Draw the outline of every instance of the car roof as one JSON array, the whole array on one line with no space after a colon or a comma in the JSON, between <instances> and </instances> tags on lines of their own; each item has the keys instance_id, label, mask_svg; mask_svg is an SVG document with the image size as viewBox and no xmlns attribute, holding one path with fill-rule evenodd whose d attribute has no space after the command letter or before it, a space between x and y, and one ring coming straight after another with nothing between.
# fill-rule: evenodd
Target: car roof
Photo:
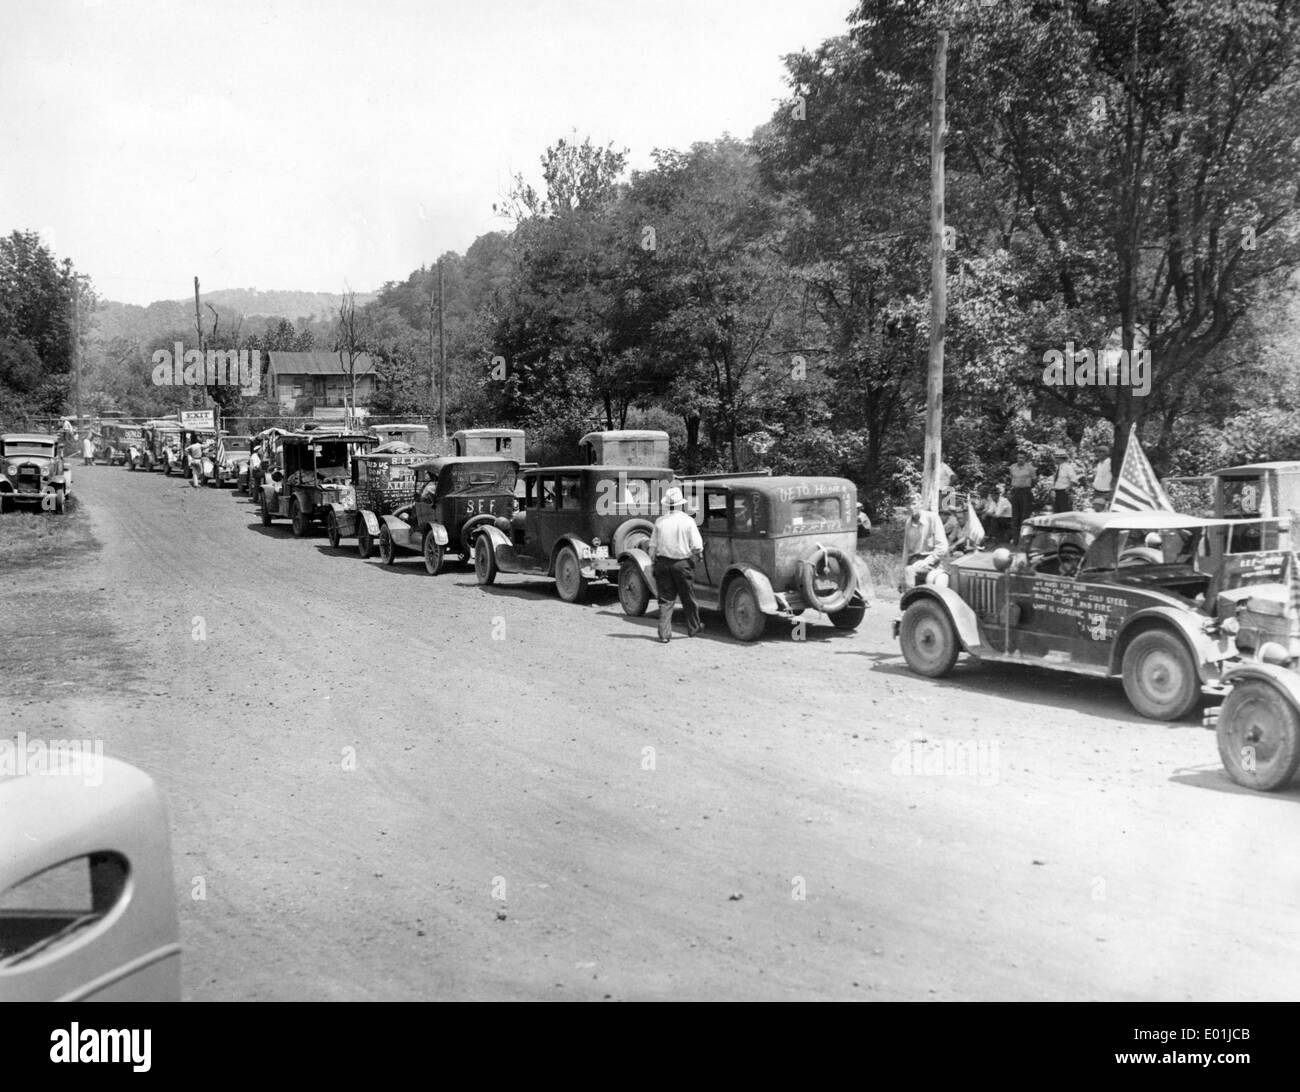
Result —
<instances>
[{"instance_id":1,"label":"car roof","mask_svg":"<svg viewBox=\"0 0 1300 1092\"><path fill-rule=\"evenodd\" d=\"M1220 526L1258 521L1217 519L1210 519L1161 510L1115 512L1067 512L1032 517L1025 522L1030 526L1043 529L1089 533L1095 535L1107 530L1127 530L1150 531Z\"/></svg>"},{"instance_id":2,"label":"car roof","mask_svg":"<svg viewBox=\"0 0 1300 1092\"><path fill-rule=\"evenodd\" d=\"M365 443L375 444L378 438L370 434L346 432L339 430L321 430L306 432L283 432L283 439L311 443L322 441L335 441Z\"/></svg>"},{"instance_id":3,"label":"car roof","mask_svg":"<svg viewBox=\"0 0 1300 1092\"><path fill-rule=\"evenodd\" d=\"M545 474L563 473L576 474L587 472L609 474L625 473L631 476L664 475L670 478L676 475L672 468L626 464L614 465L613 464L591 464L539 467L531 468L524 473L534 476Z\"/></svg>"},{"instance_id":4,"label":"car roof","mask_svg":"<svg viewBox=\"0 0 1300 1092\"><path fill-rule=\"evenodd\" d=\"M832 483L845 489L857 488L848 479L837 477L787 475L783 476L770 476L764 475L711 478L707 476L696 479L684 474L682 481L694 483L692 488L741 490L756 491L765 494L778 494L782 491L814 483ZM809 499L802 497L794 497L791 499Z\"/></svg>"},{"instance_id":5,"label":"car roof","mask_svg":"<svg viewBox=\"0 0 1300 1092\"><path fill-rule=\"evenodd\" d=\"M1211 471L1208 476L1214 477L1267 470L1284 471L1282 470L1300 471L1300 462L1292 461L1274 461L1240 465Z\"/></svg>"},{"instance_id":6,"label":"car roof","mask_svg":"<svg viewBox=\"0 0 1300 1092\"><path fill-rule=\"evenodd\" d=\"M60 442L58 436L54 434L20 433L9 433L0 435L0 441L26 442L55 443Z\"/></svg>"},{"instance_id":7,"label":"car roof","mask_svg":"<svg viewBox=\"0 0 1300 1092\"><path fill-rule=\"evenodd\" d=\"M512 428L469 428L455 431L452 436L464 436L468 437L491 436L511 437L524 435L524 430Z\"/></svg>"},{"instance_id":8,"label":"car roof","mask_svg":"<svg viewBox=\"0 0 1300 1092\"><path fill-rule=\"evenodd\" d=\"M515 460L499 456L481 455L483 456L441 456L430 458L418 463L412 464L414 469L439 468L452 465L481 464L508 464L518 469L519 463Z\"/></svg>"}]
</instances>

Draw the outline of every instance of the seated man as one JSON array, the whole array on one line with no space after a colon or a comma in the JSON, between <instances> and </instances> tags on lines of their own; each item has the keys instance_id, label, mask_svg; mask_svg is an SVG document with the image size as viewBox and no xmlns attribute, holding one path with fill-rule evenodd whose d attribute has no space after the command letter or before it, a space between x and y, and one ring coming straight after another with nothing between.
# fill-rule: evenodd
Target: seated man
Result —
<instances>
[{"instance_id":1,"label":"seated man","mask_svg":"<svg viewBox=\"0 0 1300 1092\"><path fill-rule=\"evenodd\" d=\"M1073 577L1078 575L1085 555L1087 551L1087 545L1084 539L1075 533L1063 537L1058 549L1058 571L1060 576Z\"/></svg>"}]
</instances>

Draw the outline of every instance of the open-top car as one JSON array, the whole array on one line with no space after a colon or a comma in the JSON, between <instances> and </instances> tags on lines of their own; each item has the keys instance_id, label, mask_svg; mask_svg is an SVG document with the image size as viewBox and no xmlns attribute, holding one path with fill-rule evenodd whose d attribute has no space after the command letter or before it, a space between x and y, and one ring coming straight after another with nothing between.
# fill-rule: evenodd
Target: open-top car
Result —
<instances>
[{"instance_id":1,"label":"open-top car","mask_svg":"<svg viewBox=\"0 0 1300 1092\"><path fill-rule=\"evenodd\" d=\"M72 470L65 462L62 439L57 434L13 433L0 436L0 511L6 511L13 505L32 505L60 513L64 512L66 499L71 494Z\"/></svg>"},{"instance_id":2,"label":"open-top car","mask_svg":"<svg viewBox=\"0 0 1300 1092\"><path fill-rule=\"evenodd\" d=\"M456 553L466 562L473 554L476 538L489 526L506 535L515 506L515 484L519 465L512 460L479 456L449 457L423 461L413 466L415 499L395 508L391 514L377 518L379 551L384 564L392 564L402 550L421 553L428 574L437 575L447 553ZM374 520L371 512L361 512L361 519Z\"/></svg>"},{"instance_id":3,"label":"open-top car","mask_svg":"<svg viewBox=\"0 0 1300 1092\"><path fill-rule=\"evenodd\" d=\"M499 572L536 574L555 578L558 594L568 603L584 599L590 580L617 580L620 555L633 548L646 546L653 531L653 521L660 513L660 496L675 476L668 467L590 465L537 468L523 472L523 507L512 517L508 531L495 522L483 524L474 546L475 573L479 584L493 584Z\"/></svg>"},{"instance_id":4,"label":"open-top car","mask_svg":"<svg viewBox=\"0 0 1300 1092\"><path fill-rule=\"evenodd\" d=\"M769 616L796 617L811 609L826 614L836 628L854 629L861 623L871 599L872 581L865 562L856 554L857 524L856 488L848 479L820 477L727 476L716 479L685 480L686 497L699 525L704 546L703 561L694 565L694 593L701 608L721 610L732 636L745 642L759 639ZM619 595L624 611L631 616L643 615L656 591L651 560L644 544L635 543L619 552Z\"/></svg>"},{"instance_id":5,"label":"open-top car","mask_svg":"<svg viewBox=\"0 0 1300 1092\"><path fill-rule=\"evenodd\" d=\"M1219 593L1227 584L1246 585L1268 579L1267 554L1242 554L1231 566L1224 558L1236 528L1236 521L1205 519L1167 511L1120 513L1068 512L1029 519L1016 552L1007 549L967 554L949 566L943 579L905 590L895 631L909 668L936 678L950 671L963 651L981 660L1021 663L1104 678L1121 677L1128 700L1139 713L1158 720L1178 720L1198 705L1203 687L1218 688L1225 665L1238 654L1231 630L1218 616Z\"/></svg>"},{"instance_id":6,"label":"open-top car","mask_svg":"<svg viewBox=\"0 0 1300 1092\"><path fill-rule=\"evenodd\" d=\"M326 532L332 547L339 548L343 540L356 536L358 554L363 559L371 557L379 534L380 520L402 505L411 503L416 497L414 465L428 461L429 456L402 440L382 444L353 458L351 474L353 489L332 503L326 518Z\"/></svg>"},{"instance_id":7,"label":"open-top car","mask_svg":"<svg viewBox=\"0 0 1300 1092\"><path fill-rule=\"evenodd\" d=\"M223 435L218 442L205 449L200 472L200 483L213 485L218 488L226 485L237 486L242 476L247 475L247 464L251 456L252 437L244 435Z\"/></svg>"},{"instance_id":8,"label":"open-top car","mask_svg":"<svg viewBox=\"0 0 1300 1092\"><path fill-rule=\"evenodd\" d=\"M373 435L330 430L317 430L310 432L284 434L280 438L280 455L282 466L275 468L263 480L260 499L260 514L263 525L270 525L275 518L289 518L295 537L306 535L312 526L325 522L333 504L341 502L352 492L351 463L354 456L375 446L378 440Z\"/></svg>"}]
</instances>

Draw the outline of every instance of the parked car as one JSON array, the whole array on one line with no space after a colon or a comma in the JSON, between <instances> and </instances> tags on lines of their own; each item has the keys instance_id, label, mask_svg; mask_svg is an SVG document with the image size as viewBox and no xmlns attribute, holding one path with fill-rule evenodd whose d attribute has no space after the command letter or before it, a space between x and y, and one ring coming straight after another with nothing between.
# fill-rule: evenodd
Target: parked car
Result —
<instances>
[{"instance_id":1,"label":"parked car","mask_svg":"<svg viewBox=\"0 0 1300 1092\"><path fill-rule=\"evenodd\" d=\"M142 426L121 426L120 440L122 449L123 463L128 469L133 471L139 469L143 466L146 447L144 430Z\"/></svg>"},{"instance_id":2,"label":"parked car","mask_svg":"<svg viewBox=\"0 0 1300 1092\"><path fill-rule=\"evenodd\" d=\"M377 519L379 551L383 563L392 565L401 551L414 551L422 555L427 572L434 576L441 570L445 554L452 551L467 562L473 555L476 539L486 527L494 527L508 535L516 500L514 491L519 465L512 460L477 456L459 457L451 456L424 461L413 467L416 499ZM360 517L368 522L375 518L371 512L360 512Z\"/></svg>"},{"instance_id":3,"label":"parked car","mask_svg":"<svg viewBox=\"0 0 1300 1092\"><path fill-rule=\"evenodd\" d=\"M331 503L326 519L326 532L332 547L339 549L344 539L356 537L358 555L365 560L372 555L379 533L379 520L399 507L416 499L414 465L428 461L428 455L403 442L390 442L354 456L351 468L352 490Z\"/></svg>"},{"instance_id":4,"label":"parked car","mask_svg":"<svg viewBox=\"0 0 1300 1092\"><path fill-rule=\"evenodd\" d=\"M275 469L283 470L281 446L283 436L291 434L292 430L272 426L253 436L252 449L258 456L258 468L252 469L251 453L249 462L245 464L236 489L241 489L248 494L250 502L260 506L261 492L264 481L268 480Z\"/></svg>"},{"instance_id":5,"label":"parked car","mask_svg":"<svg viewBox=\"0 0 1300 1092\"><path fill-rule=\"evenodd\" d=\"M508 428L476 428L455 431L452 437L452 454L459 456L493 456L511 459L521 466L525 465L525 434L523 430Z\"/></svg>"},{"instance_id":6,"label":"parked car","mask_svg":"<svg viewBox=\"0 0 1300 1092\"><path fill-rule=\"evenodd\" d=\"M428 455L431 451L429 427L422 424L397 424L370 425L368 430L374 432L382 446L397 442L406 444L413 450Z\"/></svg>"},{"instance_id":7,"label":"parked car","mask_svg":"<svg viewBox=\"0 0 1300 1092\"><path fill-rule=\"evenodd\" d=\"M210 484L218 488L226 485L237 486L241 476L247 475L247 464L251 455L252 437L244 435L222 435L220 443L220 453L215 443L204 454L200 475L200 484Z\"/></svg>"},{"instance_id":8,"label":"parked car","mask_svg":"<svg viewBox=\"0 0 1300 1092\"><path fill-rule=\"evenodd\" d=\"M275 518L290 518L294 536L300 537L307 534L313 525L324 523L334 504L344 500L352 491L351 462L353 455L374 447L378 439L372 435L331 430L316 430L311 432L283 434L280 438L281 467L274 468L261 486L260 511L262 524L269 526Z\"/></svg>"},{"instance_id":9,"label":"parked car","mask_svg":"<svg viewBox=\"0 0 1300 1092\"><path fill-rule=\"evenodd\" d=\"M98 783L63 771L0 776L0 1001L179 1001L181 952L167 815L158 789L148 776L128 764L100 756L91 758L99 767Z\"/></svg>"},{"instance_id":10,"label":"parked car","mask_svg":"<svg viewBox=\"0 0 1300 1092\"><path fill-rule=\"evenodd\" d=\"M667 432L656 430L608 430L589 433L580 438L579 445L582 460L589 465L606 464L664 467L669 464L669 437Z\"/></svg>"},{"instance_id":11,"label":"parked car","mask_svg":"<svg viewBox=\"0 0 1300 1092\"><path fill-rule=\"evenodd\" d=\"M147 469L152 470L163 469L165 476L170 476L174 469L179 469L183 455L181 429L177 423L161 420L153 422L146 426L147 456Z\"/></svg>"},{"instance_id":12,"label":"parked car","mask_svg":"<svg viewBox=\"0 0 1300 1092\"><path fill-rule=\"evenodd\" d=\"M16 504L32 505L62 513L72 487L72 469L65 461L62 438L56 434L14 433L0 436L0 511L6 511Z\"/></svg>"},{"instance_id":13,"label":"parked car","mask_svg":"<svg viewBox=\"0 0 1300 1092\"><path fill-rule=\"evenodd\" d=\"M1199 703L1203 687L1215 688L1238 651L1231 632L1215 614L1220 590L1233 571L1224 559L1235 529L1234 522L1155 511L1103 513L1070 512L1031 518L1016 552L1007 549L967 554L947 567L946 579L905 590L895 631L910 669L931 678L948 674L963 651L980 660L1027 664L1102 678L1120 677L1131 705L1144 716L1169 721L1184 717ZM1248 572L1264 555L1241 555L1235 582L1246 584L1265 578L1266 569Z\"/></svg>"},{"instance_id":14,"label":"parked car","mask_svg":"<svg viewBox=\"0 0 1300 1092\"><path fill-rule=\"evenodd\" d=\"M138 437L139 430L116 423L105 423L100 430L100 443L96 450L95 457L109 465L126 465L128 461L129 438L133 434Z\"/></svg>"},{"instance_id":15,"label":"parked car","mask_svg":"<svg viewBox=\"0 0 1300 1092\"><path fill-rule=\"evenodd\" d=\"M687 479L684 484L704 542L703 561L695 565L695 596L701 608L722 611L730 633L740 641L755 641L764 633L768 616L796 617L811 609L825 613L837 629L855 629L861 622L872 597L872 581L865 562L856 555L857 515L856 487L848 479L815 477L726 476L714 479ZM643 615L656 591L651 560L644 544L634 543L618 553L620 602L629 616Z\"/></svg>"},{"instance_id":16,"label":"parked car","mask_svg":"<svg viewBox=\"0 0 1300 1092\"><path fill-rule=\"evenodd\" d=\"M619 557L633 547L647 545L659 508L660 493L673 481L674 471L665 467L591 465L527 469L523 474L523 507L512 516L509 532L495 523L483 524L474 546L475 574L480 585L492 584L500 572L553 576L561 599L573 603L585 598L590 580L617 581L619 569Z\"/></svg>"}]
</instances>

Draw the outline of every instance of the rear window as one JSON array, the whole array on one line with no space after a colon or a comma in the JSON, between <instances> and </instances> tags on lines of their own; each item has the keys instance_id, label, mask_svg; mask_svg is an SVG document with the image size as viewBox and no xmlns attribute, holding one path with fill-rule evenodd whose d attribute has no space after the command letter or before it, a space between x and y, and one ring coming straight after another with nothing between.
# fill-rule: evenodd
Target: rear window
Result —
<instances>
[{"instance_id":1,"label":"rear window","mask_svg":"<svg viewBox=\"0 0 1300 1092\"><path fill-rule=\"evenodd\" d=\"M1224 478L1222 483L1224 510L1222 515L1227 518L1243 518L1259 516L1264 499L1265 479L1258 476L1246 478Z\"/></svg>"},{"instance_id":2,"label":"rear window","mask_svg":"<svg viewBox=\"0 0 1300 1092\"><path fill-rule=\"evenodd\" d=\"M792 526L796 530L809 529L809 525L821 524L832 521L838 521L843 518L840 499L836 497L818 497L793 500L790 505Z\"/></svg>"}]
</instances>

